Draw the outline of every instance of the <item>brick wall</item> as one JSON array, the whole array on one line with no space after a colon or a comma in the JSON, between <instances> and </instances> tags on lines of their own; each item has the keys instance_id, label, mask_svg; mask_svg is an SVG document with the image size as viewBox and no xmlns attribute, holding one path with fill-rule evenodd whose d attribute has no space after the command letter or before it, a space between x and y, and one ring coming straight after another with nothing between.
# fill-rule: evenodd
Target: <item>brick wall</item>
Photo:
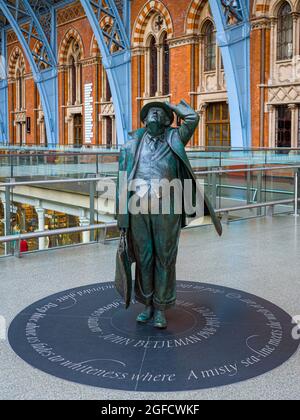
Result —
<instances>
[{"instance_id":1,"label":"brick wall","mask_svg":"<svg viewBox=\"0 0 300 420\"><path fill-rule=\"evenodd\" d=\"M191 69L192 62L191 57L193 45L185 43L170 49L171 71L170 75L171 101L176 102L183 98L195 106L190 95L191 90L198 85L199 77L197 63L199 59L197 47L195 54L194 73ZM58 45L58 53L60 53L59 49L67 32L73 28L79 33L83 47L83 57L85 61L92 58L93 33L80 5L78 3L59 12L57 33ZM252 116L253 138L253 145L258 147L260 135L260 115L261 107L259 90L260 75L261 30L254 30L251 35L251 70ZM139 114L140 110L140 103L137 99L143 94L145 87L145 67L144 56L134 55L132 61L132 91L133 129L140 126ZM91 59L91 63L85 62L82 71L82 84L93 83L93 100L94 104L93 113L94 123L92 144L101 144L101 124L98 120L99 107L95 103L99 96L101 79L95 63ZM173 38L179 38L185 36L185 23L188 10L191 4L191 0L160 0L171 16L171 24L174 31ZM26 69L26 116L31 117L31 133L26 136L27 144L34 144L39 141L36 107L36 97L33 80L30 76L30 68L25 57ZM67 126L65 122L65 108L67 87L65 73L59 72L59 128L60 140L61 144L67 144L68 134ZM143 0L132 0L131 18L132 30L137 18L147 2ZM265 81L268 81L269 67L269 52L270 46L269 33L267 30L266 43L266 68ZM10 133L12 138L15 130L13 126L12 107L11 99L12 95L12 84L9 88ZM265 114L264 123L265 132L264 143L268 145L268 123L267 114ZM8 46L8 58L15 47L19 45L15 38ZM192 79L193 72L194 74L194 84ZM267 90L264 97L267 99Z\"/></svg>"}]
</instances>

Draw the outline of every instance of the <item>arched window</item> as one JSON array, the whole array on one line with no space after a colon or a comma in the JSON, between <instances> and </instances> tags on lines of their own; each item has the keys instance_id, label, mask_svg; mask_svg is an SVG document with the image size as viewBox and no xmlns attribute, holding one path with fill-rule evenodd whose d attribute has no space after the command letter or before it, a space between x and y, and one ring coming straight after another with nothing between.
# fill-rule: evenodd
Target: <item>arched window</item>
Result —
<instances>
[{"instance_id":1,"label":"arched window","mask_svg":"<svg viewBox=\"0 0 300 420\"><path fill-rule=\"evenodd\" d=\"M81 114L76 114L75 113L73 122L74 128L74 132L73 139L74 137L73 146L76 148L81 148L83 144L83 119Z\"/></svg>"},{"instance_id":2,"label":"arched window","mask_svg":"<svg viewBox=\"0 0 300 420\"><path fill-rule=\"evenodd\" d=\"M155 38L152 35L150 42L150 96L153 97L155 96L158 89L158 64L157 62L158 58L156 42Z\"/></svg>"},{"instance_id":3,"label":"arched window","mask_svg":"<svg viewBox=\"0 0 300 420\"><path fill-rule=\"evenodd\" d=\"M289 3L285 2L280 8L278 13L277 34L277 60L284 60L291 59L293 55L293 20L291 7Z\"/></svg>"},{"instance_id":4,"label":"arched window","mask_svg":"<svg viewBox=\"0 0 300 420\"><path fill-rule=\"evenodd\" d=\"M215 28L212 22L208 22L204 30L204 49L205 61L204 70L207 71L215 71L216 69L216 33Z\"/></svg>"},{"instance_id":5,"label":"arched window","mask_svg":"<svg viewBox=\"0 0 300 420\"><path fill-rule=\"evenodd\" d=\"M170 92L170 52L169 45L167 39L167 33L164 33L163 38L163 48L162 46L163 52L163 95L168 95Z\"/></svg>"},{"instance_id":6,"label":"arched window","mask_svg":"<svg viewBox=\"0 0 300 420\"><path fill-rule=\"evenodd\" d=\"M67 144L72 147L80 147L84 144L83 133L84 121L83 98L83 89L82 60L84 57L84 50L80 35L76 31L75 29L70 29L62 41L59 56L61 61L62 69L61 77L62 79L63 93L62 97L64 102L64 106L62 109L62 120L65 124L62 136L62 140L63 144ZM86 142L88 143L90 128L86 123L87 131Z\"/></svg>"},{"instance_id":7,"label":"arched window","mask_svg":"<svg viewBox=\"0 0 300 420\"><path fill-rule=\"evenodd\" d=\"M74 38L70 43L68 57L68 68L69 66L68 75L68 90L69 88L68 100L70 105L79 105L82 101L82 94L81 90L82 88L81 84L82 76L82 66L80 62L81 56L81 50L79 45Z\"/></svg>"},{"instance_id":8,"label":"arched window","mask_svg":"<svg viewBox=\"0 0 300 420\"><path fill-rule=\"evenodd\" d=\"M75 58L72 56L71 55L70 62L70 86L71 90L70 95L71 103L73 106L76 102L77 96L77 74L76 69Z\"/></svg>"},{"instance_id":9,"label":"arched window","mask_svg":"<svg viewBox=\"0 0 300 420\"><path fill-rule=\"evenodd\" d=\"M108 102L110 102L112 98L112 96L109 80L106 74L106 72L104 69L105 75L105 80L106 84L105 89L105 100Z\"/></svg>"},{"instance_id":10,"label":"arched window","mask_svg":"<svg viewBox=\"0 0 300 420\"><path fill-rule=\"evenodd\" d=\"M113 145L117 145L116 126L115 114L115 110L112 99L112 91L106 69L105 68L102 62L100 52L97 45L97 47L93 49L97 51L99 58L97 66L99 89L97 94L99 103L98 104L98 108L99 118L96 127L96 133L97 143L107 147L109 149L113 147ZM105 26L105 33L111 33L112 29L110 26ZM118 48L114 45L112 45L111 52L115 53L118 52Z\"/></svg>"},{"instance_id":11,"label":"arched window","mask_svg":"<svg viewBox=\"0 0 300 420\"><path fill-rule=\"evenodd\" d=\"M276 110L276 147L283 148L290 148L292 140L292 113L290 108L286 105L279 105Z\"/></svg>"},{"instance_id":12,"label":"arched window","mask_svg":"<svg viewBox=\"0 0 300 420\"><path fill-rule=\"evenodd\" d=\"M108 76L106 71L102 64L99 64L102 72L102 97L104 101L108 102L112 102L112 93L110 84ZM117 53L119 50L116 45L112 44L111 49L111 53ZM108 25L104 28L105 32L105 33L110 34L112 31L112 27Z\"/></svg>"},{"instance_id":13,"label":"arched window","mask_svg":"<svg viewBox=\"0 0 300 420\"><path fill-rule=\"evenodd\" d=\"M11 135L11 140L12 144L22 145L26 143L26 86L25 75L26 73L25 62L23 54L19 48L15 48L11 54L9 66L9 76L11 80L11 84L9 86L9 97L11 109L10 115Z\"/></svg>"},{"instance_id":14,"label":"arched window","mask_svg":"<svg viewBox=\"0 0 300 420\"><path fill-rule=\"evenodd\" d=\"M23 59L21 56L17 59L14 76L15 82L14 96L15 96L13 99L15 111L20 111L26 108L25 104L26 106L25 89L25 69L23 61Z\"/></svg>"},{"instance_id":15,"label":"arched window","mask_svg":"<svg viewBox=\"0 0 300 420\"><path fill-rule=\"evenodd\" d=\"M15 107L19 110L21 110L23 108L23 104L24 98L23 93L24 81L22 73L21 72L19 68L16 73L17 91L17 102L16 100L17 106Z\"/></svg>"},{"instance_id":16,"label":"arched window","mask_svg":"<svg viewBox=\"0 0 300 420\"><path fill-rule=\"evenodd\" d=\"M144 70L145 72L144 80L140 80L140 90L144 90L145 96L148 97L157 97L161 98L170 94L170 58L169 35L168 28L165 16L160 13L152 11L147 18L147 23L143 30L143 45L146 53L139 63L140 68ZM141 91L139 96L143 95Z\"/></svg>"},{"instance_id":17,"label":"arched window","mask_svg":"<svg viewBox=\"0 0 300 420\"><path fill-rule=\"evenodd\" d=\"M20 67L16 69L16 112L21 112L26 108L25 94L24 89L25 91L25 82L24 78L25 76L25 72L24 68ZM21 145L23 145L26 140L26 127L25 122L22 118L22 121L16 123L16 135L17 143Z\"/></svg>"},{"instance_id":18,"label":"arched window","mask_svg":"<svg viewBox=\"0 0 300 420\"><path fill-rule=\"evenodd\" d=\"M111 148L113 144L113 121L111 117L107 117L106 120L106 144L107 148Z\"/></svg>"}]
</instances>

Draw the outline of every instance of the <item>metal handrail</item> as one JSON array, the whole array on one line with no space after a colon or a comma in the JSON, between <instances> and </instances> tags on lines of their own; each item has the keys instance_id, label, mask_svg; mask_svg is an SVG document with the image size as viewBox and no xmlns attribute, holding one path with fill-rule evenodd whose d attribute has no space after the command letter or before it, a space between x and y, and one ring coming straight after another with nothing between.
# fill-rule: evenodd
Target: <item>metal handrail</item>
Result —
<instances>
[{"instance_id":1,"label":"metal handrail","mask_svg":"<svg viewBox=\"0 0 300 420\"><path fill-rule=\"evenodd\" d=\"M59 152L71 153L78 154L101 153L106 150L113 153L121 147L121 145L111 146L109 148L105 145L96 145L89 148L71 148L60 146L53 148L49 149L45 147L33 146L16 146L6 145L0 144L0 150L7 151L40 152L40 153L44 152L49 154ZM244 152L253 151L275 151L280 152L289 151L300 151L300 147L250 147L246 148L240 147L236 147L204 146L193 146L191 145L186 147L187 150L197 150L201 149L210 152L210 151L223 152L240 151Z\"/></svg>"},{"instance_id":2,"label":"metal handrail","mask_svg":"<svg viewBox=\"0 0 300 420\"><path fill-rule=\"evenodd\" d=\"M104 179L103 177L95 177L91 178L76 178L58 179L48 180L26 181L14 182L4 183L0 183L0 187L9 187L33 185L48 185L62 183L75 183L96 182L100 181ZM110 178L105 178L108 179Z\"/></svg>"},{"instance_id":3,"label":"metal handrail","mask_svg":"<svg viewBox=\"0 0 300 420\"><path fill-rule=\"evenodd\" d=\"M40 150L37 148L32 147L16 148L10 148L10 146L0 146L0 156L9 158L31 157L41 157L45 158L50 157L89 157L93 156L97 158L103 156L118 156L120 152L120 145L113 148L109 148L98 146L94 148L88 149L69 150L57 149ZM246 153L265 152L280 152L287 155L292 152L300 152L300 148L230 148L210 147L208 148L200 146L190 146L186 148L188 153L216 153L221 155L231 153Z\"/></svg>"},{"instance_id":4,"label":"metal handrail","mask_svg":"<svg viewBox=\"0 0 300 420\"><path fill-rule=\"evenodd\" d=\"M5 183L0 183L0 187L10 187L32 185L42 185L64 183L74 183L95 182L102 181L105 177L95 177L91 178L74 178L60 179L46 180L26 181L14 182L16 181ZM281 166L265 167L251 168L235 169L227 170L219 169L207 171L195 171L196 175L224 174L229 173L257 172L282 170L289 169L300 169L300 164L298 165L289 165Z\"/></svg>"},{"instance_id":5,"label":"metal handrail","mask_svg":"<svg viewBox=\"0 0 300 420\"><path fill-rule=\"evenodd\" d=\"M117 227L117 222L101 224L70 228L41 231L16 235L9 235L0 237L0 243L7 243L16 242L20 243L21 240L56 236L66 234L79 233L98 230L105 230L105 229ZM295 171L295 195L294 199L290 199L245 205L222 209L217 209L215 214L227 214L234 211L268 207L273 207L277 205L281 205L293 203L295 204L295 216L298 212L298 203L299 201L297 188L298 180L298 171ZM46 180L13 182L1 183L0 187L5 187L9 192L9 187L13 187L25 185L44 185L64 183L80 183L97 182L103 180L103 177L93 177L91 178L56 179ZM287 170L295 169L299 170L300 165L287 165L283 166L263 167L225 170L217 169L209 171L201 171L195 173L198 175L221 174L229 173L252 172Z\"/></svg>"},{"instance_id":6,"label":"metal handrail","mask_svg":"<svg viewBox=\"0 0 300 420\"><path fill-rule=\"evenodd\" d=\"M227 169L217 169L209 171L195 171L195 175L199 175L218 174L246 172L257 172L281 170L290 169L300 169L300 164L298 165L286 165L280 166L282 165L267 167L268 166L253 168L233 169L225 170Z\"/></svg>"},{"instance_id":7,"label":"metal handrail","mask_svg":"<svg viewBox=\"0 0 300 420\"><path fill-rule=\"evenodd\" d=\"M30 239L35 239L60 235L65 234L79 233L98 230L104 230L108 228L114 228L118 226L117 222L112 222L99 225L99 224L87 226L70 228L41 231L31 233L12 235L4 236L0 237L0 243L7 243ZM287 204L294 203L294 199L287 199L283 200L268 202L253 204L222 209L216 209L215 212L217 214L228 213L228 212L267 207L272 207L276 205L282 205ZM300 198L297 200L300 201Z\"/></svg>"},{"instance_id":8,"label":"metal handrail","mask_svg":"<svg viewBox=\"0 0 300 420\"><path fill-rule=\"evenodd\" d=\"M217 152L226 153L240 151L240 152L271 151L283 152L286 151L300 151L300 148L281 148L257 147L251 148L229 147L231 148L225 147L215 147L193 146L189 146L188 145L187 150L191 149L192 150L202 149L208 152Z\"/></svg>"},{"instance_id":9,"label":"metal handrail","mask_svg":"<svg viewBox=\"0 0 300 420\"><path fill-rule=\"evenodd\" d=\"M217 214L228 213L228 212L244 210L260 208L267 207L273 207L276 205L283 205L293 203L296 201L293 199L284 199L286 200L281 200L268 202L253 204L251 204L243 206L238 206L229 208L221 209L216 209L215 212ZM299 197L298 202L300 201Z\"/></svg>"},{"instance_id":10,"label":"metal handrail","mask_svg":"<svg viewBox=\"0 0 300 420\"><path fill-rule=\"evenodd\" d=\"M4 148L0 146L0 156L7 157L37 156L46 157L53 157L64 156L68 157L73 156L87 156L96 155L94 156L118 155L120 151L119 147L113 148L115 149L109 148L104 147L102 148L98 147L98 150L92 149L78 149L78 151L74 150L63 150L59 149L41 150L33 148L13 149L8 148Z\"/></svg>"},{"instance_id":11,"label":"metal handrail","mask_svg":"<svg viewBox=\"0 0 300 420\"><path fill-rule=\"evenodd\" d=\"M108 228L117 227L117 221L109 223L78 227L62 229L59 229L44 231L30 233L13 235L4 236L0 237L0 243L7 243L30 239L35 239L54 236L65 234L80 233L90 231L100 230L104 230Z\"/></svg>"}]
</instances>

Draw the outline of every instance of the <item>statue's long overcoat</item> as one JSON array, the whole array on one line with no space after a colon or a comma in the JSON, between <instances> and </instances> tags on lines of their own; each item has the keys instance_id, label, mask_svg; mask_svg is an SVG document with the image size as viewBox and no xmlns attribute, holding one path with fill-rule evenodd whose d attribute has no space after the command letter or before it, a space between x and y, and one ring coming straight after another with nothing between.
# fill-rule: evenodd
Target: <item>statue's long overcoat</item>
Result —
<instances>
[{"instance_id":1,"label":"statue's long overcoat","mask_svg":"<svg viewBox=\"0 0 300 420\"><path fill-rule=\"evenodd\" d=\"M197 181L186 152L185 145L182 141L179 135L178 129L170 128L167 131L167 141L170 147L179 160L179 178L184 186L184 179L191 179L193 184L193 197L196 197L196 188L199 188ZM140 129L133 133L133 139L127 142L125 146L121 149L119 161L119 174L126 171L128 181L133 180L139 159L139 154L141 141L145 133L146 129ZM222 233L222 226L212 207L210 202L205 193L203 198L203 191L198 191L202 200L204 199L205 207L205 215L210 215L217 232L221 237ZM128 211L124 214L119 214L119 199L122 195L122 191L119 190L120 180L118 178L117 199L117 217L119 229L130 229L130 216ZM187 216L183 207L182 227L186 227L188 223L187 220ZM131 192L127 192L126 194L127 210ZM188 215L189 219L192 215Z\"/></svg>"}]
</instances>

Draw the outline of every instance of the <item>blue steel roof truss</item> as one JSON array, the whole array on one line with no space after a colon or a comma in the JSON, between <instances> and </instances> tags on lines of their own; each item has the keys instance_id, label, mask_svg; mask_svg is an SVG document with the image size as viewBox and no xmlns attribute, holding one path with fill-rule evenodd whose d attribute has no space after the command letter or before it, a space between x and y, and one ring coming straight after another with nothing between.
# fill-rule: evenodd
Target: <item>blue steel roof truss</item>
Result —
<instances>
[{"instance_id":1,"label":"blue steel roof truss","mask_svg":"<svg viewBox=\"0 0 300 420\"><path fill-rule=\"evenodd\" d=\"M231 146L249 146L251 131L250 102L250 81L249 36L250 32L249 15L249 0L209 0L217 29L219 45L222 51L227 83L230 110L233 141ZM121 144L126 140L126 136L131 127L130 66L129 16L130 0L80 0L97 40L101 53L103 65L107 72L112 92L117 122L118 139ZM16 33L30 63L34 77L40 88L41 98L44 98L43 107L46 119L48 114L50 121L47 132L51 130L53 135L53 120L58 111L53 97L51 106L47 97L52 88L57 89L53 84L53 80L57 78L56 48L51 35L52 21L49 17L53 15L53 10L71 0L0 0L0 5L3 13L11 26ZM122 21L123 13L126 18L126 22ZM0 26L4 24L0 15ZM52 80L52 84L47 82L47 78Z\"/></svg>"},{"instance_id":2,"label":"blue steel roof truss","mask_svg":"<svg viewBox=\"0 0 300 420\"><path fill-rule=\"evenodd\" d=\"M9 0L10 1L5 1L6 7L14 21L15 24L17 24L19 29L35 60L38 70L42 71L46 68L56 68L56 61L54 52L50 45L50 39L49 34L46 35L42 25L43 20L42 18L45 14L50 15L52 6L47 0L14 0L16 1ZM40 47L38 53L38 55L34 50L35 43L31 41L37 41ZM6 16L10 22L12 26L14 26L8 16ZM0 4L4 2L1 0ZM22 24L21 22L27 22Z\"/></svg>"},{"instance_id":3,"label":"blue steel roof truss","mask_svg":"<svg viewBox=\"0 0 300 420\"><path fill-rule=\"evenodd\" d=\"M230 112L231 134L231 143L232 147L249 147L251 143L251 113L250 90L250 24L249 20L250 16L250 0L209 0L211 9L217 29L217 41L222 53L224 67L227 87Z\"/></svg>"},{"instance_id":4,"label":"blue steel roof truss","mask_svg":"<svg viewBox=\"0 0 300 420\"><path fill-rule=\"evenodd\" d=\"M233 20L236 20L236 22L242 22L244 19L243 9L241 6L240 0L221 0L221 3L223 7L224 11L224 18L227 25L230 25Z\"/></svg>"}]
</instances>

